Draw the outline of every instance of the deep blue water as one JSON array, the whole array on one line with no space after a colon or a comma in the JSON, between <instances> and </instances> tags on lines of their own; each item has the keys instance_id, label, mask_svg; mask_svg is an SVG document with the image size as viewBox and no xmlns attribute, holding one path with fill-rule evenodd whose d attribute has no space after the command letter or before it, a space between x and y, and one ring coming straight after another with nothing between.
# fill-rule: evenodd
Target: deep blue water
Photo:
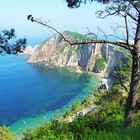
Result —
<instances>
[{"instance_id":1,"label":"deep blue water","mask_svg":"<svg viewBox=\"0 0 140 140\"><path fill-rule=\"evenodd\" d=\"M73 101L77 100L81 100L91 93L93 89L93 87L97 85L96 77L89 74L84 73L80 74L75 73L63 68L52 68L47 65L43 64L36 64L32 65L27 63L27 57L23 56L0 56L0 125L6 124L13 127L16 123L16 130L19 126L19 122L25 123L25 120L29 118L35 117L41 114L49 112L54 112L58 109L64 108L66 106L71 105ZM46 114L45 118L51 116ZM18 126L17 124L18 121ZM32 124L33 126L33 121Z\"/></svg>"}]
</instances>

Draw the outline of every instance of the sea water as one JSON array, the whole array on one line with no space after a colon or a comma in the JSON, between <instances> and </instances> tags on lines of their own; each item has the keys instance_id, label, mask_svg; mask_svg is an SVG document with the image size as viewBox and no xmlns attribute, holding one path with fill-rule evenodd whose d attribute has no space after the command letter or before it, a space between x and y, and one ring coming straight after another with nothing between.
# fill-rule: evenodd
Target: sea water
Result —
<instances>
[{"instance_id":1,"label":"sea water","mask_svg":"<svg viewBox=\"0 0 140 140\"><path fill-rule=\"evenodd\" d=\"M77 101L81 101L91 94L98 84L96 76L90 74L84 73L77 73L65 68L53 68L48 65L44 64L28 64L27 62L28 56L12 56L7 55L5 56L0 56L0 125L8 125L10 128L10 130L18 135L22 134L26 129L30 129L35 127L54 118L57 115L62 115L66 110L72 106L73 102Z\"/></svg>"}]
</instances>

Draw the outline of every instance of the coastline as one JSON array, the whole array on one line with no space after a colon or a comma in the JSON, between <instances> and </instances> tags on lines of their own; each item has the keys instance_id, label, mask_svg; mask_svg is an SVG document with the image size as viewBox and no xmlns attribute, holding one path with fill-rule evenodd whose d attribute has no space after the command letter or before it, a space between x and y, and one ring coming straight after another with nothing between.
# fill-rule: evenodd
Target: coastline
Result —
<instances>
[{"instance_id":1,"label":"coastline","mask_svg":"<svg viewBox=\"0 0 140 140\"><path fill-rule=\"evenodd\" d=\"M81 110L76 112L71 115L66 117L67 118L62 117L62 119L66 119L67 122L72 122L77 116L81 115L83 116L93 111L94 111L95 107L96 107L94 103L95 102L89 103L91 104L87 106L83 104L82 105L82 101L81 104L82 108ZM111 79L106 77L106 74L102 72L100 73L87 72L90 74L95 75L96 75L98 80L99 80L99 88L102 88L102 85L105 85L105 89L103 86L103 90L108 90L112 87L111 83ZM91 92L90 96L89 96L84 100L85 102L87 98L89 98L93 100L95 97L93 93L95 93L94 92L94 90L92 94Z\"/></svg>"},{"instance_id":2,"label":"coastline","mask_svg":"<svg viewBox=\"0 0 140 140\"><path fill-rule=\"evenodd\" d=\"M74 72L78 74L83 73L85 73L91 75L91 78L90 78L88 83L83 83L85 87L82 92L83 95L78 96L71 101L64 107L63 107L51 112L44 112L44 114L41 114L33 117L25 118L22 119L17 121L16 123L10 126L10 130L15 134L15 138L17 138L21 139L23 137L23 133L28 129L33 129L40 126L41 124L49 122L52 119L59 115L60 116L64 114L66 110L70 109L72 107L72 103L77 102L77 101L81 103L87 98L89 97L94 98L93 93L96 88L95 89L95 85L96 87L100 86L102 80L103 82L105 78L105 77L104 73L101 73L87 72L78 68L76 69L72 69L72 68L68 70L72 73ZM83 108L82 113L85 115L86 114L93 110L94 106L91 106L87 108ZM78 112L77 112L75 116L76 116L82 112Z\"/></svg>"},{"instance_id":3,"label":"coastline","mask_svg":"<svg viewBox=\"0 0 140 140\"><path fill-rule=\"evenodd\" d=\"M99 72L101 73L96 73L98 77L101 84L101 85L105 86L105 87L108 91L112 86L112 79L106 76L107 75L103 72Z\"/></svg>"},{"instance_id":4,"label":"coastline","mask_svg":"<svg viewBox=\"0 0 140 140\"><path fill-rule=\"evenodd\" d=\"M94 103L92 103L88 106L82 104L82 102L80 103L82 107L82 109L81 110L76 112L77 113L73 113L70 117L69 115L66 119L66 121L71 122L78 116L81 115L83 116L93 111L94 111L95 106ZM109 79L106 78L105 73L101 72L101 73L88 72L89 74L94 75L96 76L98 80L96 81L99 81L99 86L97 87L99 87L104 84L106 85L106 89L108 90L109 89L108 82ZM87 97L83 100L84 102L87 98L94 99L94 93L93 95L94 91L93 89L93 92ZM62 119L64 119L63 117Z\"/></svg>"},{"instance_id":5,"label":"coastline","mask_svg":"<svg viewBox=\"0 0 140 140\"><path fill-rule=\"evenodd\" d=\"M96 74L92 73L86 73L90 75L91 75L88 83L84 83L85 89L84 87L80 94L73 99L67 104L61 108L57 109L54 111L49 112L45 112L42 114L38 115L34 117L26 118L24 118L18 121L12 125L10 127L11 133L12 131L15 135L15 138L17 138L21 139L23 137L23 133L28 129L32 129L40 126L40 125L48 122L55 118L55 117L59 115L60 116L64 114L66 110L70 109L71 108L73 103L76 102L83 103L81 102L87 98L92 95L93 91L93 90L97 89L95 87L99 86L98 76L97 78ZM87 110L83 111L86 112L86 111ZM97 84L98 82L98 86Z\"/></svg>"}]
</instances>

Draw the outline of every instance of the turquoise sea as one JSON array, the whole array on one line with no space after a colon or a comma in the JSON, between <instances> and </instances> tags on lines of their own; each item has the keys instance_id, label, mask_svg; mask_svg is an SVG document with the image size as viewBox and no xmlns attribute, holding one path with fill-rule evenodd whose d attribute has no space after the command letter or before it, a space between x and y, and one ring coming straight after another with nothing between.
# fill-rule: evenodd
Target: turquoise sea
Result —
<instances>
[{"instance_id":1,"label":"turquoise sea","mask_svg":"<svg viewBox=\"0 0 140 140\"><path fill-rule=\"evenodd\" d=\"M60 115L64 113L66 109L70 108L74 101L81 101L91 94L95 88L99 84L96 76L92 74L82 73L76 73L72 71L65 68L52 68L45 64L28 64L27 62L28 56L6 56L0 56L0 125L4 125L4 124L9 126L11 131L19 135L21 134L27 129L33 128L49 120L53 119L56 115Z\"/></svg>"}]
</instances>

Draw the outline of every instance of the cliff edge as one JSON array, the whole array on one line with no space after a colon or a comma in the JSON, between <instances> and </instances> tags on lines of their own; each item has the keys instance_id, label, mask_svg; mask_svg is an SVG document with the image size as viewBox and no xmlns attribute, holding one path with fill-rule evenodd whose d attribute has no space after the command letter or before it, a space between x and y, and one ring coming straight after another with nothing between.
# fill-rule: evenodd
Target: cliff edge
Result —
<instances>
[{"instance_id":1,"label":"cliff edge","mask_svg":"<svg viewBox=\"0 0 140 140\"><path fill-rule=\"evenodd\" d=\"M45 62L58 67L72 67L76 69L82 69L91 72L101 73L99 72L108 73L113 73L114 71L114 67L120 67L120 66L119 62L122 61L123 63L127 63L127 58L121 49L118 48L107 44L91 44L89 45L87 44L70 46L69 43L65 42L62 37L59 34L55 34L55 35L51 37L42 43L42 44L35 48L35 49L28 61L30 63L36 63ZM77 41L87 39L91 39L81 34L73 32L66 31L62 33L66 38L72 42L73 41Z\"/></svg>"}]
</instances>

